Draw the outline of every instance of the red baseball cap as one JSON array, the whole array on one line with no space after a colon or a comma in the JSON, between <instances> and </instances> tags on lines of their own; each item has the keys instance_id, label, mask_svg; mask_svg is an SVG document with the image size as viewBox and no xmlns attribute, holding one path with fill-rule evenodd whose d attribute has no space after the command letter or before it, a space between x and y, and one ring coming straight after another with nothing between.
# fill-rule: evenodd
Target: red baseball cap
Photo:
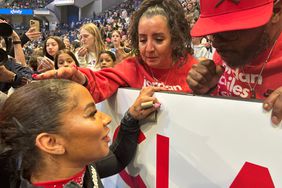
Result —
<instances>
[{"instance_id":1,"label":"red baseball cap","mask_svg":"<svg viewBox=\"0 0 282 188\"><path fill-rule=\"evenodd\" d=\"M259 27L266 24L270 19L272 15L273 9L274 0L200 0L200 4L201 12L200 16L198 20L193 27L191 31L191 36L203 36L220 32L248 29Z\"/></svg>"}]
</instances>

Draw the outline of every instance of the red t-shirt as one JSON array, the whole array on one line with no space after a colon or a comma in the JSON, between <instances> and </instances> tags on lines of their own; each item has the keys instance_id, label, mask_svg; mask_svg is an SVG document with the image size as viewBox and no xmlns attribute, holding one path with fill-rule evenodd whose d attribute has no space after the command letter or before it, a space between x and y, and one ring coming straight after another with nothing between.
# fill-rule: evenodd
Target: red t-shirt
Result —
<instances>
[{"instance_id":1,"label":"red t-shirt","mask_svg":"<svg viewBox=\"0 0 282 188\"><path fill-rule=\"evenodd\" d=\"M282 33L281 33L275 45L268 61L265 66L261 75L260 75L263 65L267 58L270 52L272 47L268 49L263 52L254 60L249 64L243 67L245 69L239 68L233 69L227 66L220 57L219 54L215 53L214 58L215 63L225 66L225 71L219 81L217 88L216 95L225 96L231 96L245 98L251 98L251 88L254 88L256 95L256 99L264 99L269 90L274 90L282 86Z\"/></svg>"},{"instance_id":2,"label":"red t-shirt","mask_svg":"<svg viewBox=\"0 0 282 188\"><path fill-rule=\"evenodd\" d=\"M178 62L170 69L153 69L146 66L138 62L137 58L129 58L116 65L114 68L108 68L100 70L95 72L89 69L81 68L78 69L82 72L87 76L88 80L88 85L87 87L96 102L100 102L108 98L116 92L119 87L124 87L141 88L144 86L154 86L165 87L168 91L179 92L191 92L191 91L186 81L186 78L190 69L193 64L197 63L196 59L190 55L188 55L187 62L180 66L180 62ZM159 79L154 79L154 77L157 78Z\"/></svg>"}]
</instances>

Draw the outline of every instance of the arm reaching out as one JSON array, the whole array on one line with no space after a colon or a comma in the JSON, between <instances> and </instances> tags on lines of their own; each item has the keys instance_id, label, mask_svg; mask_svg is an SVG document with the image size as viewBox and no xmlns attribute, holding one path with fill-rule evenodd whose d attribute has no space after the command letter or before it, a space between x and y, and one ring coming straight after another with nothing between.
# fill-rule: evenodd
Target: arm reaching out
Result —
<instances>
[{"instance_id":1,"label":"arm reaching out","mask_svg":"<svg viewBox=\"0 0 282 188\"><path fill-rule=\"evenodd\" d=\"M146 87L141 90L140 94L134 103L129 109L121 121L121 125L117 137L113 143L110 147L110 153L104 158L96 163L96 168L101 178L107 177L115 174L121 171L127 166L134 156L136 151L138 138L140 130L139 120L146 118L150 114L155 111L159 109L160 106L153 106L149 108L144 109L141 107L141 103L152 101L158 104L158 101L153 95L155 91L160 91L162 88L150 87Z\"/></svg>"}]
</instances>

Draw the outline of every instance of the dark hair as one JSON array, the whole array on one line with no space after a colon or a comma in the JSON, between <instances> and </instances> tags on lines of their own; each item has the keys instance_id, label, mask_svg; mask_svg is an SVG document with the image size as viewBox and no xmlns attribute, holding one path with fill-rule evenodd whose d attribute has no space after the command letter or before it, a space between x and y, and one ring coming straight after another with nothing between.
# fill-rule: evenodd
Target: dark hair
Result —
<instances>
[{"instance_id":1,"label":"dark hair","mask_svg":"<svg viewBox=\"0 0 282 188\"><path fill-rule=\"evenodd\" d=\"M75 84L75 83L68 80L58 79L52 79L48 80L45 80L33 82L18 89L6 100L0 112L0 162L7 161L6 165L8 169L0 168L1 173L5 170L13 174L19 169L23 174L25 178L29 178L31 171L36 168L40 161L40 155L38 150L35 145L35 140L38 134L45 132L50 133L55 133L60 132L61 121L60 116L65 110L68 105L70 105L68 95L70 91L70 85ZM22 161L20 168L15 166L15 160Z\"/></svg>"},{"instance_id":2,"label":"dark hair","mask_svg":"<svg viewBox=\"0 0 282 188\"><path fill-rule=\"evenodd\" d=\"M76 66L80 67L79 66L79 63L76 57L72 51L68 49L62 49L64 50L59 50L56 55L54 60L55 68L56 69L58 69L58 59L59 55L63 54L64 53L65 53L71 56L72 58L75 62Z\"/></svg>"},{"instance_id":3,"label":"dark hair","mask_svg":"<svg viewBox=\"0 0 282 188\"><path fill-rule=\"evenodd\" d=\"M100 53L98 57L98 63L100 60L100 55L104 53L108 54L110 56L114 63L116 61L116 57L114 53L110 51L104 51L100 52Z\"/></svg>"},{"instance_id":4,"label":"dark hair","mask_svg":"<svg viewBox=\"0 0 282 188\"><path fill-rule=\"evenodd\" d=\"M33 55L35 56L31 56L28 62L29 67L31 67L33 71L37 71L38 66L37 65L37 58L40 56L37 55Z\"/></svg>"},{"instance_id":5,"label":"dark hair","mask_svg":"<svg viewBox=\"0 0 282 188\"><path fill-rule=\"evenodd\" d=\"M144 0L137 11L132 15L131 19L131 23L129 29L129 38L131 42L132 47L136 55L139 55L139 49L138 45L139 41L138 30L138 26L141 16L152 17L157 15L161 15L167 18L168 24L170 31L172 43L172 57L175 62L182 57L186 58L188 53L193 53L191 46L190 26L185 19L184 9L181 4L178 0Z\"/></svg>"},{"instance_id":6,"label":"dark hair","mask_svg":"<svg viewBox=\"0 0 282 188\"><path fill-rule=\"evenodd\" d=\"M48 54L48 53L46 49L47 40L50 39L51 39L55 40L58 44L59 49L57 50L61 50L66 48L64 43L63 42L60 38L61 37L55 36L49 36L49 37L45 39L43 46L43 54L49 58L49 59L54 60L54 59L55 58Z\"/></svg>"}]
</instances>

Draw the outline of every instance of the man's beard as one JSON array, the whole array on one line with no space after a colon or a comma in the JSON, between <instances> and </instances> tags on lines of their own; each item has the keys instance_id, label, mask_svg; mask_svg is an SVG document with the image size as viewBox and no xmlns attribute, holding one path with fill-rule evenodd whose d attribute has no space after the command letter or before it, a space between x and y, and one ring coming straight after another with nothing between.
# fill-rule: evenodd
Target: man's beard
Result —
<instances>
[{"instance_id":1,"label":"man's beard","mask_svg":"<svg viewBox=\"0 0 282 188\"><path fill-rule=\"evenodd\" d=\"M250 45L245 48L244 53L241 55L238 54L237 58L231 59L233 60L225 61L223 57L223 59L226 63L229 66L233 68L243 67L248 64L252 63L252 59L253 60L259 56L259 54L268 48L270 44L270 38L267 32L263 32L258 38L258 42L254 44L254 43Z\"/></svg>"}]
</instances>

